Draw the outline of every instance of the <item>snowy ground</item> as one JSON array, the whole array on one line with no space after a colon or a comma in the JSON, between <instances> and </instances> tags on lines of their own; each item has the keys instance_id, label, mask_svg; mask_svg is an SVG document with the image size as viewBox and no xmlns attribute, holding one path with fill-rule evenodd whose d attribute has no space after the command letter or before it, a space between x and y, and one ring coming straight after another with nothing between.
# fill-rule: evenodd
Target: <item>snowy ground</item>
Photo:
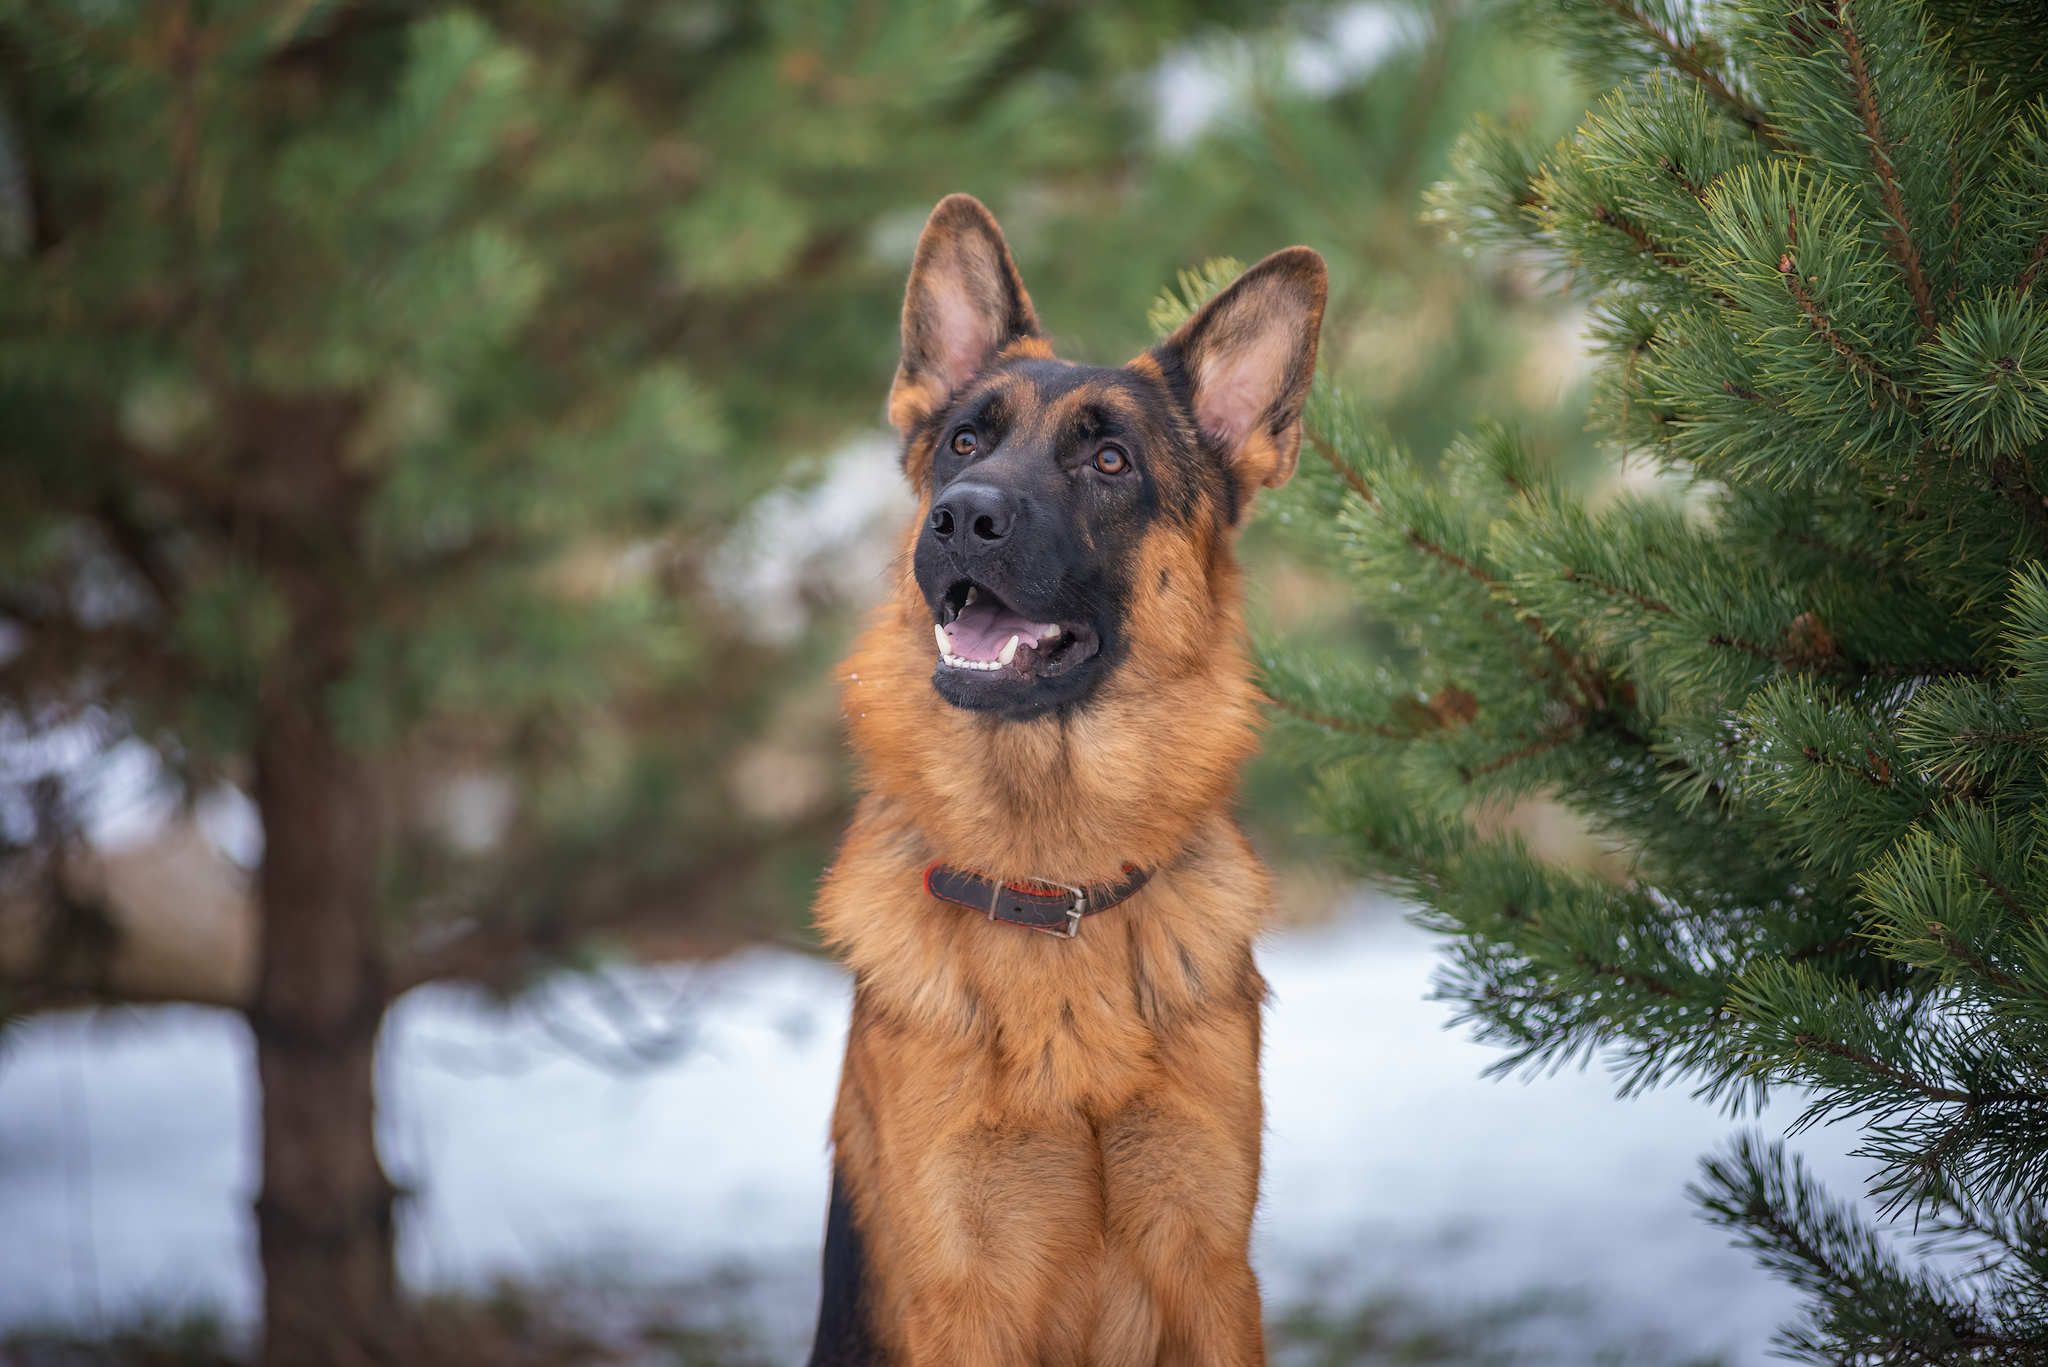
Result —
<instances>
[{"instance_id":1,"label":"snowy ground","mask_svg":"<svg viewBox=\"0 0 2048 1367\"><path fill-rule=\"evenodd\" d=\"M1426 1000L1431 942L1381 907L1363 903L1332 926L1278 935L1262 957L1275 991L1265 1052L1270 1134L1256 1256L1276 1303L1330 1278L1345 1286L1395 1286L1462 1305L1506 1298L1536 1286L1583 1292L1616 1335L1656 1334L1675 1347L1755 1364L1794 1299L1694 1216L1682 1193L1700 1155L1735 1127L1711 1109L1670 1091L1620 1103L1597 1070L1523 1082L1480 1079L1492 1053L1443 1028L1449 1008ZM583 1269L654 1280L744 1264L782 1288L775 1337L800 1336L826 1198L823 1141L848 1003L846 982L829 964L766 951L711 968L636 976L628 985L653 1024L674 1019L690 1030L674 1060L631 1073L591 1066L600 1016L585 989L566 990L544 1008L497 1013L462 992L426 989L400 1003L385 1040L386 1155L395 1177L414 1192L405 1223L404 1266L416 1285L473 1284L496 1274ZM242 1318L254 1307L251 1049L236 1017L196 1008L159 1008L38 1020L9 1038L0 1066L0 1327L211 1304ZM1820 1133L1797 1144L1844 1196L1858 1189L1861 1167L1839 1155L1846 1137ZM1791 1116L1782 1105L1763 1124L1775 1134Z\"/></svg>"}]
</instances>

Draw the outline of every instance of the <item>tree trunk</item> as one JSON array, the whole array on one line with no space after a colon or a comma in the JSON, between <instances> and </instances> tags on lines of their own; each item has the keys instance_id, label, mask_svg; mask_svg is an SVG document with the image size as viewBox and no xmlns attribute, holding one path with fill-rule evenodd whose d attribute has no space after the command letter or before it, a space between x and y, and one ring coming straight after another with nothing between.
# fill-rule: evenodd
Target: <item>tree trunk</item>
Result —
<instances>
[{"instance_id":1,"label":"tree trunk","mask_svg":"<svg viewBox=\"0 0 2048 1367\"><path fill-rule=\"evenodd\" d=\"M387 996L376 914L377 826L361 761L346 754L308 702L270 720L257 748L257 791L267 841L261 876L262 944L257 992L249 1017L255 1038L262 1098L263 1189L256 1203L267 1316L263 1367L347 1367L392 1361L397 1353L392 1186L381 1167L375 1143L374 1048Z\"/></svg>"},{"instance_id":2,"label":"tree trunk","mask_svg":"<svg viewBox=\"0 0 2048 1367\"><path fill-rule=\"evenodd\" d=\"M264 1367L362 1367L402 1360L404 1347L395 1274L393 1195L376 1150L374 1052L388 990L377 890L381 822L367 766L335 733L327 711L328 692L349 670L353 649L350 595L359 577L352 536L355 499L339 453L354 407L333 401L255 406L246 411L254 550L290 608L292 626L287 644L265 673L255 748L255 796L264 824L265 850L259 881L261 941L256 992L247 1015L255 1038L261 1094L263 1183L256 1209L265 1292Z\"/></svg>"}]
</instances>

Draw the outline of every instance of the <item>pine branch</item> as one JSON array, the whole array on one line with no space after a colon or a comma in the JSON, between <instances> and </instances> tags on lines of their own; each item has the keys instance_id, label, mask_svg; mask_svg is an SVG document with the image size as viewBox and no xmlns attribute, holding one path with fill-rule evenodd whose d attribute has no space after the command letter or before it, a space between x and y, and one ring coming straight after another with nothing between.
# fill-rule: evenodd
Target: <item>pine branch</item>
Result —
<instances>
[{"instance_id":1,"label":"pine branch","mask_svg":"<svg viewBox=\"0 0 2048 1367\"><path fill-rule=\"evenodd\" d=\"M2030 1250L2028 1245L2014 1238L2011 1232L1995 1222L1986 1222L1974 1211L1967 1206L1956 1204L1945 1214L1946 1221L1959 1231L1975 1235L1996 1243L2012 1254L2025 1254ZM2032 1216L2037 1222L2041 1217L2037 1210Z\"/></svg>"},{"instance_id":2,"label":"pine branch","mask_svg":"<svg viewBox=\"0 0 2048 1367\"><path fill-rule=\"evenodd\" d=\"M1630 217L1604 205L1595 205L1590 212L1595 221L1619 231L1628 238L1639 254L1649 257L1665 268L1682 277L1691 278L1692 265L1668 246L1654 237L1639 223ZM1706 293L1720 304L1732 306L1734 301L1724 290L1708 287ZM1648 338L1633 347L1631 358L1648 348ZM1688 185L1696 195L1701 192Z\"/></svg>"},{"instance_id":3,"label":"pine branch","mask_svg":"<svg viewBox=\"0 0 2048 1367\"><path fill-rule=\"evenodd\" d=\"M1740 638L1716 633L1707 637L1707 644L1720 647L1736 649L1781 666L1786 663L1777 653Z\"/></svg>"},{"instance_id":4,"label":"pine branch","mask_svg":"<svg viewBox=\"0 0 2048 1367\"><path fill-rule=\"evenodd\" d=\"M1721 387L1724 392L1748 402L1768 407L1782 409L1785 405L1785 400L1770 398L1750 389L1737 385L1733 382L1724 380Z\"/></svg>"},{"instance_id":5,"label":"pine branch","mask_svg":"<svg viewBox=\"0 0 2048 1367\"><path fill-rule=\"evenodd\" d=\"M1371 506L1378 507L1380 503L1360 476L1344 461L1336 453L1319 433L1308 431L1307 436L1310 444L1345 485Z\"/></svg>"},{"instance_id":6,"label":"pine branch","mask_svg":"<svg viewBox=\"0 0 2048 1367\"><path fill-rule=\"evenodd\" d=\"M1574 956L1576 962L1601 977L1609 977L1644 988L1658 995L1671 999L1679 999L1683 994L1665 982L1650 976L1626 970L1600 962L1587 955L1579 954Z\"/></svg>"},{"instance_id":7,"label":"pine branch","mask_svg":"<svg viewBox=\"0 0 2048 1367\"><path fill-rule=\"evenodd\" d=\"M1389 724L1366 726L1305 708L1290 701L1261 692L1260 697L1264 703L1306 722L1354 735L1396 739L1404 737L1407 733Z\"/></svg>"},{"instance_id":8,"label":"pine branch","mask_svg":"<svg viewBox=\"0 0 2048 1367\"><path fill-rule=\"evenodd\" d=\"M1458 772L1465 783L1470 784L1474 779L1507 768L1514 764L1550 751L1568 743L1579 734L1575 731L1545 740L1506 754L1475 768L1460 766Z\"/></svg>"},{"instance_id":9,"label":"pine branch","mask_svg":"<svg viewBox=\"0 0 2048 1367\"><path fill-rule=\"evenodd\" d=\"M1465 558L1430 540L1410 526L1401 530L1411 546L1471 577L1513 608L1519 604L1505 585ZM1581 673L1569 655L1533 614L1514 618L1533 632L1547 648L1573 685L1580 689L1582 704L1604 711L1604 698L1596 685ZM1370 506L1381 510L1383 506L1364 482L1318 433L1309 432L1309 443L1348 487Z\"/></svg>"},{"instance_id":10,"label":"pine branch","mask_svg":"<svg viewBox=\"0 0 2048 1367\"><path fill-rule=\"evenodd\" d=\"M1675 157L1665 156L1659 158L1657 164L1660 169L1666 172L1680 188L1690 195L1704 208L1711 207L1711 201L1704 187L1697 184L1688 176L1682 164Z\"/></svg>"},{"instance_id":11,"label":"pine branch","mask_svg":"<svg viewBox=\"0 0 2048 1367\"><path fill-rule=\"evenodd\" d=\"M1506 587L1475 564L1438 543L1431 541L1411 527L1402 529L1410 545L1471 577L1494 593L1506 595Z\"/></svg>"},{"instance_id":12,"label":"pine branch","mask_svg":"<svg viewBox=\"0 0 2048 1367\"><path fill-rule=\"evenodd\" d=\"M1803 1233L1791 1222L1783 1218L1773 1206L1762 1202L1752 1202L1745 1207L1744 1214L1779 1243L1820 1273L1827 1282L1844 1291L1853 1290L1855 1283L1851 1275L1835 1265L1822 1249L1808 1241Z\"/></svg>"},{"instance_id":13,"label":"pine branch","mask_svg":"<svg viewBox=\"0 0 2048 1367\"><path fill-rule=\"evenodd\" d=\"M1616 597L1625 597L1649 611L1668 616L1677 616L1675 610L1660 601L1628 589L1591 578L1568 566L1562 576L1568 583L1583 584Z\"/></svg>"},{"instance_id":14,"label":"pine branch","mask_svg":"<svg viewBox=\"0 0 2048 1367\"><path fill-rule=\"evenodd\" d=\"M2007 885L1998 879L1988 870L1980 866L1973 869L1975 874L2009 910L2023 921L2031 923L2034 919L2032 914L2025 910Z\"/></svg>"},{"instance_id":15,"label":"pine branch","mask_svg":"<svg viewBox=\"0 0 2048 1367\"><path fill-rule=\"evenodd\" d=\"M1833 653L1829 658L1839 661L1838 672L1850 674L1858 678L1881 677L1932 678L1939 677L1977 677L1987 672L1984 667L1973 662L1935 661L1873 662ZM1739 637L1715 633L1706 638L1707 644L1741 651L1789 670L1809 668L1818 663L1812 654L1776 651Z\"/></svg>"},{"instance_id":16,"label":"pine branch","mask_svg":"<svg viewBox=\"0 0 2048 1367\"><path fill-rule=\"evenodd\" d=\"M2048 731L2030 728L2025 730L2002 732L1987 732L1967 729L1957 732L1950 740L1956 746L1978 749L2009 745L2038 746L2048 741Z\"/></svg>"},{"instance_id":17,"label":"pine branch","mask_svg":"<svg viewBox=\"0 0 2048 1367\"><path fill-rule=\"evenodd\" d=\"M1843 1045L1806 1033L1794 1035L1794 1042L1803 1047L1812 1047L1849 1062L1932 1101L1964 1104L1973 1107L2001 1103L2021 1102L2048 1105L2048 1094L2018 1090L1988 1093L1975 1093L1934 1086L1917 1077Z\"/></svg>"},{"instance_id":18,"label":"pine branch","mask_svg":"<svg viewBox=\"0 0 2048 1367\"><path fill-rule=\"evenodd\" d=\"M1604 700L1598 687L1583 674L1562 646L1544 627L1540 617L1530 614L1514 618L1535 634L1547 648L1568 679L1580 690L1582 702L1604 711ZM1513 608L1520 604L1504 584L1488 575L1481 569L1409 528L1404 530L1411 545L1470 575Z\"/></svg>"},{"instance_id":19,"label":"pine branch","mask_svg":"<svg viewBox=\"0 0 2048 1367\"><path fill-rule=\"evenodd\" d=\"M1622 232L1636 247L1640 253L1650 256L1661 264L1675 271L1684 271L1686 262L1667 247L1653 239L1642 226L1632 219L1605 206L1593 206L1592 215L1596 221Z\"/></svg>"},{"instance_id":20,"label":"pine branch","mask_svg":"<svg viewBox=\"0 0 2048 1367\"><path fill-rule=\"evenodd\" d=\"M2020 512L2022 519L2044 545L2048 545L2048 501L2031 487L2024 473L2010 456L1999 454L1992 462L1990 471L1994 484Z\"/></svg>"},{"instance_id":21,"label":"pine branch","mask_svg":"<svg viewBox=\"0 0 2048 1367\"><path fill-rule=\"evenodd\" d=\"M1848 362L1908 410L1917 412L1921 405L1919 395L1901 386L1887 373L1855 349L1834 327L1833 323L1813 298L1800 278L1793 256L1788 250L1781 258L1779 270L1789 292L1815 333Z\"/></svg>"},{"instance_id":22,"label":"pine branch","mask_svg":"<svg viewBox=\"0 0 2048 1367\"><path fill-rule=\"evenodd\" d=\"M1841 0L1821 0L1843 42L1859 112L1869 144L1873 166L1880 183L1880 194L1891 223L1883 230L1888 247L1905 274L1925 340L1934 341L1939 332L1928 285L1893 164L1888 153L1874 87L1848 5Z\"/></svg>"},{"instance_id":23,"label":"pine branch","mask_svg":"<svg viewBox=\"0 0 2048 1367\"><path fill-rule=\"evenodd\" d=\"M2048 258L2048 230L2044 230L2034 247L2022 272L2016 281L2016 292L2023 298L2030 293L2035 276L2043 260Z\"/></svg>"},{"instance_id":24,"label":"pine branch","mask_svg":"<svg viewBox=\"0 0 2048 1367\"><path fill-rule=\"evenodd\" d=\"M1793 149L1771 128L1765 113L1747 101L1707 65L1693 45L1680 43L1627 0L1601 0L1605 7L1648 39L1673 67L1699 83L1706 93L1775 151L1789 154Z\"/></svg>"},{"instance_id":25,"label":"pine branch","mask_svg":"<svg viewBox=\"0 0 2048 1367\"><path fill-rule=\"evenodd\" d=\"M1699 768L1656 747L1651 739L1624 725L1610 712L1594 717L1595 729L1601 734L1614 736L1640 754L1642 761L1668 777L1668 786L1687 786L1698 781L1700 792L1712 801L1713 809L1725 817L1736 816L1738 809L1725 780L1707 777Z\"/></svg>"},{"instance_id":26,"label":"pine branch","mask_svg":"<svg viewBox=\"0 0 2048 1367\"><path fill-rule=\"evenodd\" d=\"M1888 772L1881 773L1873 769L1843 762L1810 744L1802 747L1802 753L1807 760L1818 767L1839 769L1852 774L1874 787L1889 788L1891 784Z\"/></svg>"},{"instance_id":27,"label":"pine branch","mask_svg":"<svg viewBox=\"0 0 2048 1367\"><path fill-rule=\"evenodd\" d=\"M1983 979L2011 991L2025 991L2025 984L1999 969L1965 946L1941 922L1929 921L1924 928L1927 936Z\"/></svg>"},{"instance_id":28,"label":"pine branch","mask_svg":"<svg viewBox=\"0 0 2048 1367\"><path fill-rule=\"evenodd\" d=\"M1404 526L1401 530L1411 546L1474 579L1493 593L1506 596L1506 587L1470 561L1425 537L1413 528ZM1383 505L1351 467L1341 459L1320 435L1310 432L1310 443L1346 485L1371 507L1383 510Z\"/></svg>"},{"instance_id":29,"label":"pine branch","mask_svg":"<svg viewBox=\"0 0 2048 1367\"><path fill-rule=\"evenodd\" d=\"M379 168L369 180L355 189L354 196L359 202L373 203L414 175L417 166L431 156L484 93L484 73L472 63L461 74L426 124L410 135L399 154Z\"/></svg>"}]
</instances>

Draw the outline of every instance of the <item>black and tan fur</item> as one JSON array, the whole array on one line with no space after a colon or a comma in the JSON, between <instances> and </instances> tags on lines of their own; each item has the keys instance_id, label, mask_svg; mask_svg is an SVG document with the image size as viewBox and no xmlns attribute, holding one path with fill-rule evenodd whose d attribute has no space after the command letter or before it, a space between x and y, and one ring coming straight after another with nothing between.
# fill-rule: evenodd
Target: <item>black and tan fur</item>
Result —
<instances>
[{"instance_id":1,"label":"black and tan fur","mask_svg":"<svg viewBox=\"0 0 2048 1367\"><path fill-rule=\"evenodd\" d=\"M1233 542L1257 489L1285 482L1295 465L1326 285L1321 257L1294 247L1259 262L1160 346L1115 369L1055 359L995 223L977 201L956 195L938 205L920 241L904 307L903 354L889 409L922 510L904 538L899 581L841 675L865 795L815 908L823 935L855 974L855 1006L833 1131L834 1190L815 1366L1096 1367L1263 1362L1260 1305L1246 1251L1260 1174L1260 980L1251 949L1270 908L1269 882L1230 814L1238 773L1257 742ZM1110 883L1129 864L1151 872L1142 890L1065 939L999 923L924 894L920 875L935 860L1014 882ZM996 618L989 602L1060 628L994 670L949 666L933 634Z\"/></svg>"}]
</instances>

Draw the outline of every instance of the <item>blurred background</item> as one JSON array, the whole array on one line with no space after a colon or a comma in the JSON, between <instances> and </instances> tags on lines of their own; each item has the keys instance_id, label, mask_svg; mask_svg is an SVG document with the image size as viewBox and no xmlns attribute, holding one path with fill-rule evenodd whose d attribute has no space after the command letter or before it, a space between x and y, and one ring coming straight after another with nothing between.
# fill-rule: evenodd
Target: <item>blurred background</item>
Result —
<instances>
[{"instance_id":1,"label":"blurred background","mask_svg":"<svg viewBox=\"0 0 2048 1367\"><path fill-rule=\"evenodd\" d=\"M904 273L929 206L962 189L994 209L1062 355L1114 364L1149 344L1147 306L1185 270L1307 242L1331 263L1324 369L1424 458L1482 414L1512 424L1582 488L1620 487L1627 460L1584 436L1586 318L1568 283L1448 239L1427 205L1459 134L1485 120L1565 136L1586 103L1557 62L1480 1L572 0L478 4L3 0L0 43L0 1362L390 1360L279 1355L280 1288L394 1274L412 1298L419 1361L795 1363L806 1351L826 1193L824 1140L849 990L811 941L806 904L853 799L829 672L890 572L890 535L911 507L882 418ZM1430 995L1430 943L1325 856L1292 755L1266 754L1247 777L1241 814L1280 876L1287 921L1270 940L1269 1165L1256 1249L1284 1362L1756 1361L1793 1298L1691 1215L1682 1187L1731 1120L1679 1094L1620 1100L1600 1073L1499 1082ZM1271 520L1246 533L1255 629L1375 660L1395 649ZM1552 857L1604 867L1605 853L1539 802L1498 814ZM334 1213L284 1171L337 1174Z\"/></svg>"}]
</instances>

